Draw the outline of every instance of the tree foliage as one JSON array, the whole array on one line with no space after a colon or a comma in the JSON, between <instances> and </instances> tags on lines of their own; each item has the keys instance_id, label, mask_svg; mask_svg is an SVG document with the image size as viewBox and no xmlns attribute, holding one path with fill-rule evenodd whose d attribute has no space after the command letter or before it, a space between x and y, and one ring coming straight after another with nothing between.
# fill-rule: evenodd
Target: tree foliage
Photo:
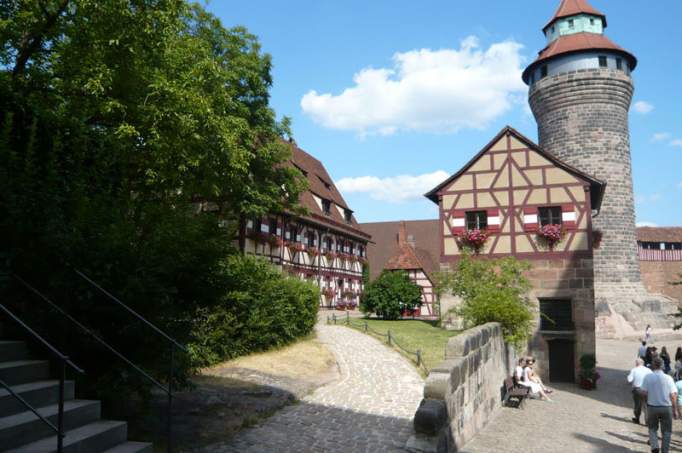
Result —
<instances>
[{"instance_id":1,"label":"tree foliage","mask_svg":"<svg viewBox=\"0 0 682 453\"><path fill-rule=\"evenodd\" d=\"M378 278L366 286L361 297L360 306L360 310L366 314L374 314L386 320L394 320L400 318L402 310L411 310L421 305L421 290L415 283L411 281L407 273L400 271L384 271Z\"/></svg>"},{"instance_id":2,"label":"tree foliage","mask_svg":"<svg viewBox=\"0 0 682 453\"><path fill-rule=\"evenodd\" d=\"M278 121L269 104L272 59L261 51L257 38L243 28L227 29L201 7L182 0L6 0L0 9L0 158L0 276L16 273L38 286L81 321L95 328L138 363L165 372L169 349L158 339L76 278L72 268L80 269L142 314L184 342L197 341L193 334L198 316L225 304L225 293L233 284L227 260L239 218L293 208L304 185L300 172L282 164L289 156L287 120ZM32 300L34 310L22 314L45 329L72 355L84 339ZM79 357L88 371L88 381L123 379L122 365L96 349ZM31 300L28 293L4 280L7 299ZM216 209L208 214L197 209L197 202L209 200ZM191 361L180 361L187 371Z\"/></svg>"},{"instance_id":3,"label":"tree foliage","mask_svg":"<svg viewBox=\"0 0 682 453\"><path fill-rule=\"evenodd\" d=\"M502 326L504 336L506 341L517 346L522 346L529 338L532 331L533 313L527 294L531 286L524 274L530 267L528 263L519 261L512 257L503 258L498 260L477 259L465 254L451 272L441 273L438 278L438 292L449 291L463 300L463 304L453 310L468 323L475 326L491 322L499 322Z\"/></svg>"}]
</instances>

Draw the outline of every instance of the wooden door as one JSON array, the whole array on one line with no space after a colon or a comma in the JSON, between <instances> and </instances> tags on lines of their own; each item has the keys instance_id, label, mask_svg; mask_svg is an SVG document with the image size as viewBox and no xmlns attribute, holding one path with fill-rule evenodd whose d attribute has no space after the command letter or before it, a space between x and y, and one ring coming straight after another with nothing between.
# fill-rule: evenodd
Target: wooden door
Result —
<instances>
[{"instance_id":1,"label":"wooden door","mask_svg":"<svg viewBox=\"0 0 682 453\"><path fill-rule=\"evenodd\" d=\"M549 374L551 382L575 382L575 344L573 340L558 339L549 341Z\"/></svg>"}]
</instances>

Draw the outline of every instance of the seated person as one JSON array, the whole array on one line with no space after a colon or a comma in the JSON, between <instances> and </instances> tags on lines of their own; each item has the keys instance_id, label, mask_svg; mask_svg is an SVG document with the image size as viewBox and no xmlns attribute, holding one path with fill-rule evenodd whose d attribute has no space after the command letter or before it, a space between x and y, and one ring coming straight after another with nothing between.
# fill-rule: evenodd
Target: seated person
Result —
<instances>
[{"instance_id":1,"label":"seated person","mask_svg":"<svg viewBox=\"0 0 682 453\"><path fill-rule=\"evenodd\" d=\"M524 371L526 360L525 358L519 358L518 363L515 369L514 376L513 374L514 384L519 385L523 379L524 375Z\"/></svg>"},{"instance_id":2,"label":"seated person","mask_svg":"<svg viewBox=\"0 0 682 453\"><path fill-rule=\"evenodd\" d=\"M546 400L550 402L553 401L548 397L544 386L540 378L535 375L532 369L533 365L535 362L533 358L528 358L525 362L525 366L523 369L523 380L518 383L524 386L529 387L532 394L539 394L541 398Z\"/></svg>"}]
</instances>

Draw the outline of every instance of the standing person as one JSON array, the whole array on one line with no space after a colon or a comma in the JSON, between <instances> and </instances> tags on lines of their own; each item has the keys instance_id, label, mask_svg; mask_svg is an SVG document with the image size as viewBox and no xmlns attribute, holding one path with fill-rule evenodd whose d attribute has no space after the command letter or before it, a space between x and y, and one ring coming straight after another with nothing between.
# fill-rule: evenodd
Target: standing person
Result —
<instances>
[{"instance_id":1,"label":"standing person","mask_svg":"<svg viewBox=\"0 0 682 453\"><path fill-rule=\"evenodd\" d=\"M651 341L652 329L651 325L647 325L646 329L645 330L645 340L646 342L650 342Z\"/></svg>"},{"instance_id":2,"label":"standing person","mask_svg":"<svg viewBox=\"0 0 682 453\"><path fill-rule=\"evenodd\" d=\"M646 354L647 348L646 344L647 345L646 341L642 340L638 350L638 357L644 359Z\"/></svg>"},{"instance_id":3,"label":"standing person","mask_svg":"<svg viewBox=\"0 0 682 453\"><path fill-rule=\"evenodd\" d=\"M634 416L632 419L633 423L639 424L644 402L644 400L641 389L644 378L653 372L650 369L644 366L644 360L641 358L637 358L635 362L635 367L632 369L627 377L627 381L632 385L632 393L634 405ZM646 411L646 407L644 407L644 411ZM646 419L646 412L645 414L645 421Z\"/></svg>"},{"instance_id":4,"label":"standing person","mask_svg":"<svg viewBox=\"0 0 682 453\"><path fill-rule=\"evenodd\" d=\"M679 379L681 375L680 371L682 370L682 347L678 347L675 356L675 379L677 380Z\"/></svg>"},{"instance_id":5,"label":"standing person","mask_svg":"<svg viewBox=\"0 0 682 453\"><path fill-rule=\"evenodd\" d=\"M653 356L654 350L653 352L653 347L648 347L647 346L646 351L644 358L644 362L646 367L650 368L652 360L653 360Z\"/></svg>"},{"instance_id":6,"label":"standing person","mask_svg":"<svg viewBox=\"0 0 682 453\"><path fill-rule=\"evenodd\" d=\"M682 379L679 377L676 378L675 386L677 390L678 394L677 404L678 408L678 416L682 415Z\"/></svg>"},{"instance_id":7,"label":"standing person","mask_svg":"<svg viewBox=\"0 0 682 453\"><path fill-rule=\"evenodd\" d=\"M663 346L660 353L660 356L664 363L664 367L663 370L665 374L669 374L669 373L671 369L670 363L671 365L671 360L670 356L667 351L667 347Z\"/></svg>"},{"instance_id":8,"label":"standing person","mask_svg":"<svg viewBox=\"0 0 682 453\"><path fill-rule=\"evenodd\" d=\"M659 357L654 357L651 367L653 372L645 377L642 384L642 392L647 400L647 421L649 432L649 439L652 453L669 453L672 430L672 420L678 418L678 397L677 388L671 377L662 372L663 360ZM662 450L659 450L658 429L660 423L662 434Z\"/></svg>"}]
</instances>

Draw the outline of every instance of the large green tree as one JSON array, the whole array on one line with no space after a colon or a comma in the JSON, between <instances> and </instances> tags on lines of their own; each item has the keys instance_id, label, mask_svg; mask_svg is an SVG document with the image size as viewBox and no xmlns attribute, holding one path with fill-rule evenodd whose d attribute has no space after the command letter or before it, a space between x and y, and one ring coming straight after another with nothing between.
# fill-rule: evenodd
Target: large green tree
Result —
<instances>
[{"instance_id":1,"label":"large green tree","mask_svg":"<svg viewBox=\"0 0 682 453\"><path fill-rule=\"evenodd\" d=\"M402 271L383 271L381 275L375 280L366 285L360 301L360 310L366 314L374 314L379 317L386 320L395 320L400 318L402 313L406 310L412 310L422 305L421 294L421 289L411 280L406 272Z\"/></svg>"},{"instance_id":2,"label":"large green tree","mask_svg":"<svg viewBox=\"0 0 682 453\"><path fill-rule=\"evenodd\" d=\"M271 84L271 58L262 52L256 38L242 28L228 29L198 5L181 0L0 0L0 236L2 240L0 263L6 274L13 272L22 275L142 363L165 369L167 347L160 350L156 338L95 292L88 290L75 276L71 267L81 269L143 314L184 341L191 342L195 313L222 302L230 285L225 263L239 218L293 208L304 185L300 172L282 164L289 156L287 120L278 121L268 102ZM58 334L54 340L72 347L83 338L66 326L50 327L59 318L42 312L44 307L36 302L30 316ZM110 356L85 356L97 373L112 369ZM5 289L10 298L28 300L30 296L15 285ZM210 214L201 211L199 202L210 202Z\"/></svg>"}]
</instances>

